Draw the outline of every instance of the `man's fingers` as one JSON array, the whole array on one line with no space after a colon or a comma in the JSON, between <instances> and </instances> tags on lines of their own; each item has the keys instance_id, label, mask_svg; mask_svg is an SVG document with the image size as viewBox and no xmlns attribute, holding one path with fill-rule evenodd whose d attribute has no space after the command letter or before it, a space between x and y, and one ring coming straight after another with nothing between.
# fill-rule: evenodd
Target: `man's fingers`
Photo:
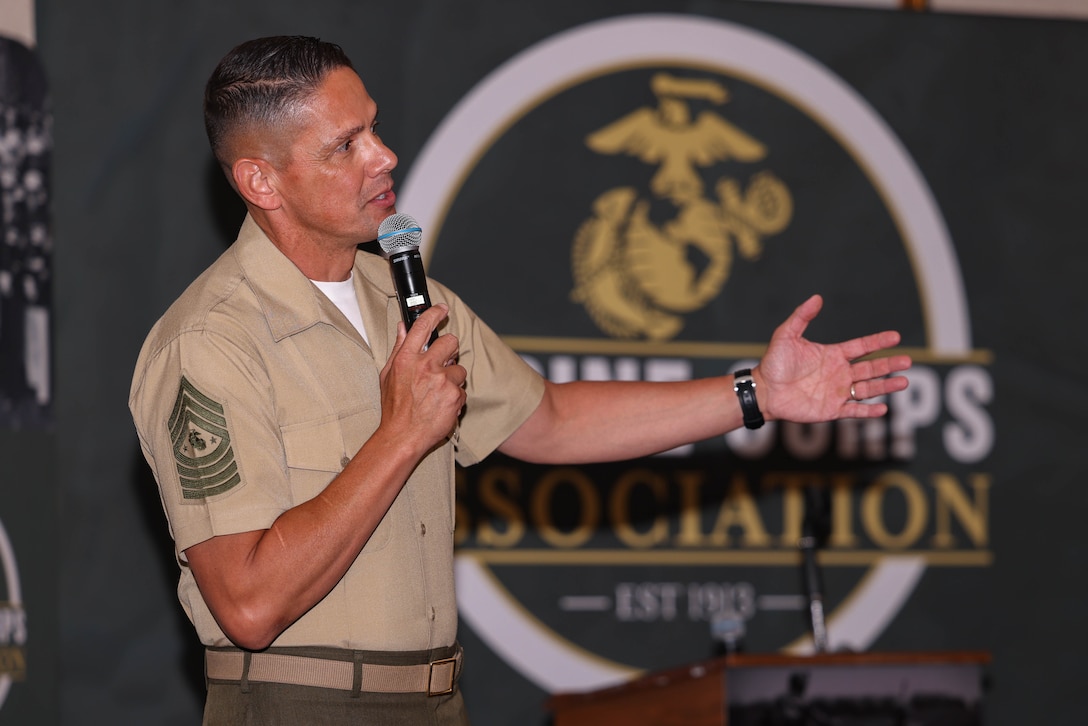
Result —
<instances>
[{"instance_id":1,"label":"man's fingers","mask_svg":"<svg viewBox=\"0 0 1088 726\"><path fill-rule=\"evenodd\" d=\"M855 361L869 355L892 348L899 344L901 337L897 331L888 330L848 340L838 344L846 360Z\"/></svg>"},{"instance_id":2,"label":"man's fingers","mask_svg":"<svg viewBox=\"0 0 1088 726\"><path fill-rule=\"evenodd\" d=\"M438 336L438 338L430 346L426 352L427 355L434 356L440 359L442 366L448 366L457 363L459 356L459 342L456 336L449 334Z\"/></svg>"},{"instance_id":3,"label":"man's fingers","mask_svg":"<svg viewBox=\"0 0 1088 726\"><path fill-rule=\"evenodd\" d=\"M802 337L810 322L817 316L823 305L823 300L820 295L814 294L796 308L783 324L780 329L794 337Z\"/></svg>"},{"instance_id":4,"label":"man's fingers","mask_svg":"<svg viewBox=\"0 0 1088 726\"><path fill-rule=\"evenodd\" d=\"M868 359L855 362L851 365L852 378L857 381L879 378L895 373L905 371L911 367L912 361L908 355L899 354L891 356Z\"/></svg>"},{"instance_id":5,"label":"man's fingers","mask_svg":"<svg viewBox=\"0 0 1088 726\"><path fill-rule=\"evenodd\" d=\"M861 379L851 385L849 399L853 401L862 401L897 392L906 389L910 381L904 376L888 376L876 378Z\"/></svg>"},{"instance_id":6,"label":"man's fingers","mask_svg":"<svg viewBox=\"0 0 1088 726\"><path fill-rule=\"evenodd\" d=\"M448 316L448 306L440 302L425 310L413 323L408 333L408 339L405 343L413 350L418 350L422 351L436 330Z\"/></svg>"}]
</instances>

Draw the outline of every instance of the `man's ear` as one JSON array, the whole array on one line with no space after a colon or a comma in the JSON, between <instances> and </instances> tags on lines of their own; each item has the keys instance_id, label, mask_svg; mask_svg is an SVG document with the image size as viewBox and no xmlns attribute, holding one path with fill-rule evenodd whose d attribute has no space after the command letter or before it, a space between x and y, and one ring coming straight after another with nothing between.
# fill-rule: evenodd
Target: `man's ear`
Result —
<instances>
[{"instance_id":1,"label":"man's ear","mask_svg":"<svg viewBox=\"0 0 1088 726\"><path fill-rule=\"evenodd\" d=\"M274 177L274 171L265 159L243 158L236 160L231 169L233 180L241 196L248 202L263 210L272 210L280 207L280 201L275 190Z\"/></svg>"}]
</instances>

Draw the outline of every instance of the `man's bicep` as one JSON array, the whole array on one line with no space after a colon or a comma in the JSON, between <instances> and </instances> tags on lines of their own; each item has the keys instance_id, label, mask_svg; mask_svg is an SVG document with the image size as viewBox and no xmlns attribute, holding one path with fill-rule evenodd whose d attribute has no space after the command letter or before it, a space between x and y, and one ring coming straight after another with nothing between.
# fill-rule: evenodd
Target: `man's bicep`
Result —
<instances>
[{"instance_id":1,"label":"man's bicep","mask_svg":"<svg viewBox=\"0 0 1088 726\"><path fill-rule=\"evenodd\" d=\"M556 425L556 415L553 403L555 384L545 381L543 394L535 409L521 425L497 448L502 454L530 462L541 461L549 446L549 434Z\"/></svg>"}]
</instances>

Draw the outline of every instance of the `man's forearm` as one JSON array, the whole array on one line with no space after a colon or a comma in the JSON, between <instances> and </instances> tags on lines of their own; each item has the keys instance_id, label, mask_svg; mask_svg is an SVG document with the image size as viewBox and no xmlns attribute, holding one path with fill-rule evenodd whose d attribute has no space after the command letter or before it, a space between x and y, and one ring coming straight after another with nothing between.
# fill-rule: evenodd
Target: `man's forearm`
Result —
<instances>
[{"instance_id":1,"label":"man's forearm","mask_svg":"<svg viewBox=\"0 0 1088 726\"><path fill-rule=\"evenodd\" d=\"M621 460L644 456L727 432L742 425L741 412L729 378L720 377L680 382L599 382L583 381L560 384L548 383L542 402L534 413L500 448L503 453L528 461L540 463L582 463Z\"/></svg>"}]
</instances>

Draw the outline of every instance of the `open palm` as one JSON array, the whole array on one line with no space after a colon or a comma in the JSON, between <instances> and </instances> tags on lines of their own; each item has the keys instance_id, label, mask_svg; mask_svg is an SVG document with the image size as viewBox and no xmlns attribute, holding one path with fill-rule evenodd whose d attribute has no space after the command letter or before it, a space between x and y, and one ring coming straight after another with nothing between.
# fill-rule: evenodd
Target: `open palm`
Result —
<instances>
[{"instance_id":1,"label":"open palm","mask_svg":"<svg viewBox=\"0 0 1088 726\"><path fill-rule=\"evenodd\" d=\"M900 334L895 331L885 331L830 345L813 343L802 336L823 306L822 296L814 295L798 307L775 331L759 367L765 390L760 391L760 406L773 418L805 423L810 423L843 418L870 418L884 415L888 408L883 402L867 403L862 401L905 389L908 384L906 377L890 375L909 369L911 358L904 354L867 358L870 354L889 349L900 342Z\"/></svg>"}]
</instances>

